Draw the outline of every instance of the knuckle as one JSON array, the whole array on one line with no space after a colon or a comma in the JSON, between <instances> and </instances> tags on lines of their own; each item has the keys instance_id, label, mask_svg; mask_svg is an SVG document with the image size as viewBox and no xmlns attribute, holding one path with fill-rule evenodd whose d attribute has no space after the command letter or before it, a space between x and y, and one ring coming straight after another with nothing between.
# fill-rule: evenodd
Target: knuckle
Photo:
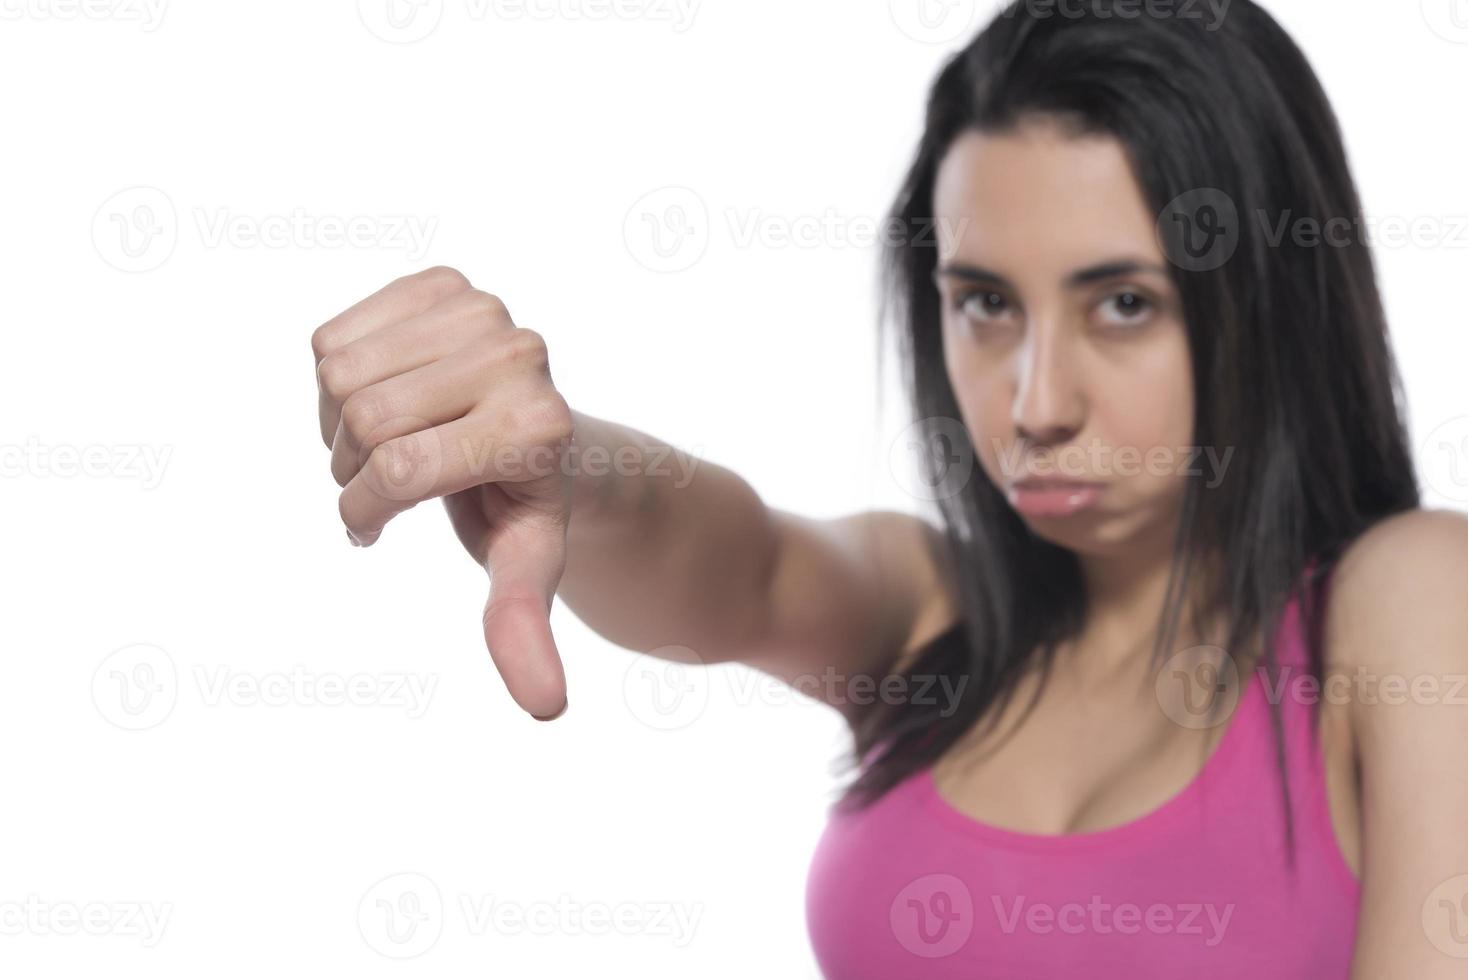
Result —
<instances>
[{"instance_id":1,"label":"knuckle","mask_svg":"<svg viewBox=\"0 0 1468 980\"><path fill-rule=\"evenodd\" d=\"M370 452L363 467L363 474L369 488L382 495L393 486L396 481L398 447L391 440L375 446Z\"/></svg>"},{"instance_id":2,"label":"knuckle","mask_svg":"<svg viewBox=\"0 0 1468 980\"><path fill-rule=\"evenodd\" d=\"M446 265L437 265L425 269L411 277L421 284L446 294L470 289L471 285L467 277L457 269Z\"/></svg>"},{"instance_id":3,"label":"knuckle","mask_svg":"<svg viewBox=\"0 0 1468 980\"><path fill-rule=\"evenodd\" d=\"M344 401L353 393L355 368L350 357L342 350L327 355L318 365L318 381L322 390L334 401L339 403Z\"/></svg>"},{"instance_id":4,"label":"knuckle","mask_svg":"<svg viewBox=\"0 0 1468 980\"><path fill-rule=\"evenodd\" d=\"M548 368L549 358L548 346L544 337L535 330L527 328L517 328L507 339L507 354L513 362L543 370Z\"/></svg>"},{"instance_id":5,"label":"knuckle","mask_svg":"<svg viewBox=\"0 0 1468 980\"><path fill-rule=\"evenodd\" d=\"M449 266L435 266L403 276L393 281L388 288L393 292L416 296L420 302L430 307L471 288L469 281L463 274Z\"/></svg>"},{"instance_id":6,"label":"knuckle","mask_svg":"<svg viewBox=\"0 0 1468 980\"><path fill-rule=\"evenodd\" d=\"M549 352L544 337L532 330L517 327L493 338L491 342L484 345L485 367L497 373L518 375L528 372L542 379L549 379Z\"/></svg>"},{"instance_id":7,"label":"knuckle","mask_svg":"<svg viewBox=\"0 0 1468 980\"><path fill-rule=\"evenodd\" d=\"M360 534L369 530L363 526L361 519L350 504L348 495L344 492L338 496L338 508L340 519L346 527L356 533Z\"/></svg>"},{"instance_id":8,"label":"knuckle","mask_svg":"<svg viewBox=\"0 0 1468 980\"><path fill-rule=\"evenodd\" d=\"M345 489L356 474L356 470L352 469L346 459L333 458L331 469L333 478L339 487Z\"/></svg>"},{"instance_id":9,"label":"knuckle","mask_svg":"<svg viewBox=\"0 0 1468 980\"><path fill-rule=\"evenodd\" d=\"M347 397L342 406L341 415L342 424L349 438L360 446L386 421L391 418L391 406L387 398L369 388L352 393Z\"/></svg>"},{"instance_id":10,"label":"knuckle","mask_svg":"<svg viewBox=\"0 0 1468 980\"><path fill-rule=\"evenodd\" d=\"M463 296L462 301L466 315L476 320L483 321L486 325L499 326L510 320L507 308L501 299L493 294L481 289L470 289Z\"/></svg>"},{"instance_id":11,"label":"knuckle","mask_svg":"<svg viewBox=\"0 0 1468 980\"><path fill-rule=\"evenodd\" d=\"M506 609L524 607L530 608L538 615L546 614L548 608L544 597L525 590L516 590L494 595L487 601L482 613L482 624L488 629Z\"/></svg>"},{"instance_id":12,"label":"knuckle","mask_svg":"<svg viewBox=\"0 0 1468 980\"><path fill-rule=\"evenodd\" d=\"M315 359L318 363L335 349L334 330L331 323L326 323L316 328L311 335L311 346Z\"/></svg>"},{"instance_id":13,"label":"knuckle","mask_svg":"<svg viewBox=\"0 0 1468 980\"><path fill-rule=\"evenodd\" d=\"M572 417L565 399L554 389L548 387L515 402L509 409L510 423L514 431L527 434L532 442L556 442L571 433Z\"/></svg>"},{"instance_id":14,"label":"knuckle","mask_svg":"<svg viewBox=\"0 0 1468 980\"><path fill-rule=\"evenodd\" d=\"M387 438L371 448L363 464L362 471L366 486L379 498L406 503L419 499L433 487L442 465L442 449L429 435L421 432Z\"/></svg>"}]
</instances>

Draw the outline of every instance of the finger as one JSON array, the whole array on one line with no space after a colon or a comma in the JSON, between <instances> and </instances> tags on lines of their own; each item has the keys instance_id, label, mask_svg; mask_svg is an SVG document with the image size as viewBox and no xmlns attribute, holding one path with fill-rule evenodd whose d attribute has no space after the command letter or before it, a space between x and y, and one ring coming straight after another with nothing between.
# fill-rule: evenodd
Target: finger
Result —
<instances>
[{"instance_id":1,"label":"finger","mask_svg":"<svg viewBox=\"0 0 1468 980\"><path fill-rule=\"evenodd\" d=\"M432 307L448 297L472 288L464 275L449 267L438 266L396 279L318 327L312 335L313 353L317 364L331 352L384 327L416 315Z\"/></svg>"},{"instance_id":2,"label":"finger","mask_svg":"<svg viewBox=\"0 0 1468 980\"><path fill-rule=\"evenodd\" d=\"M464 491L447 495L442 499L453 530L468 554L477 565L485 567L487 562L488 522L485 515L494 512L494 508L486 503L487 494L498 491L490 485L482 484Z\"/></svg>"},{"instance_id":3,"label":"finger","mask_svg":"<svg viewBox=\"0 0 1468 980\"><path fill-rule=\"evenodd\" d=\"M490 577L490 590L483 616L484 637L489 653L513 700L524 710L543 721L559 716L567 704L564 666L551 631L549 616L554 596L566 563L566 522L549 515L490 529L487 566Z\"/></svg>"},{"instance_id":4,"label":"finger","mask_svg":"<svg viewBox=\"0 0 1468 980\"><path fill-rule=\"evenodd\" d=\"M461 418L474 408L493 381L493 368L482 364L483 358L470 356L442 359L361 389L349 396L343 404L338 425L332 441L331 471L339 486L345 487L361 468L372 451L385 442Z\"/></svg>"},{"instance_id":5,"label":"finger","mask_svg":"<svg viewBox=\"0 0 1468 980\"><path fill-rule=\"evenodd\" d=\"M543 478L560 478L559 460L553 449L569 430L569 413L559 395L508 390L463 418L384 442L375 449L340 494L339 509L348 531L357 543L372 545L390 519L424 500L455 493L478 484L502 480L530 482Z\"/></svg>"},{"instance_id":6,"label":"finger","mask_svg":"<svg viewBox=\"0 0 1468 980\"><path fill-rule=\"evenodd\" d=\"M345 401L361 389L448 357L478 339L515 329L503 302L491 294L473 289L455 294L434 307L384 327L334 349L318 363L319 415L323 441L331 448Z\"/></svg>"}]
</instances>

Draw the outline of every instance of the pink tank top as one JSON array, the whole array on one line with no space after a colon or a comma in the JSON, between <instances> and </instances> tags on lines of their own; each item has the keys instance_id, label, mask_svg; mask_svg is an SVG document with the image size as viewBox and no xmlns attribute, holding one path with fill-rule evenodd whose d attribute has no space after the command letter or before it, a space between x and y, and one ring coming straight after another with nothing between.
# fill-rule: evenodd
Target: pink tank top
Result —
<instances>
[{"instance_id":1,"label":"pink tank top","mask_svg":"<svg viewBox=\"0 0 1468 980\"><path fill-rule=\"evenodd\" d=\"M1221 736L1196 779L1154 811L1121 826L1068 835L1031 834L995 827L966 816L939 794L929 768L912 774L864 811L832 815L814 853L806 888L806 917L815 954L827 980L1011 980L1172 978L1246 980L1345 979L1352 960L1360 887L1337 845L1330 817L1318 740L1310 738L1314 705L1294 690L1307 665L1297 599L1290 600L1280 621L1279 677L1272 681L1260 668L1251 673ZM1285 864L1284 813L1267 697L1280 700L1295 826L1296 870L1292 877Z\"/></svg>"}]
</instances>

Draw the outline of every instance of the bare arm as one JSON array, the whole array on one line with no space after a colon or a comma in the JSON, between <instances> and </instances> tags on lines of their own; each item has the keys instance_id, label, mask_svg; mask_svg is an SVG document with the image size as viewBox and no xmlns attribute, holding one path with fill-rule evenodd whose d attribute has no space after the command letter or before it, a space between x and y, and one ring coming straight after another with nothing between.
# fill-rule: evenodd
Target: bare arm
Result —
<instances>
[{"instance_id":1,"label":"bare arm","mask_svg":"<svg viewBox=\"0 0 1468 980\"><path fill-rule=\"evenodd\" d=\"M843 708L845 683L855 674L879 678L953 621L953 602L940 567L941 541L937 531L920 519L895 511L864 512L821 521L768 507L746 481L733 472L638 431L577 412L575 416L579 461L568 538L568 558L558 594L585 623L616 644L651 654L670 646L689 647L704 664L737 660L781 678L814 697Z\"/></svg>"},{"instance_id":2,"label":"bare arm","mask_svg":"<svg viewBox=\"0 0 1468 980\"><path fill-rule=\"evenodd\" d=\"M440 497L464 550L490 575L482 626L487 647L515 702L536 718L557 718L567 703L564 671L548 620L556 594L590 626L619 645L676 659L688 659L673 647L687 648L704 664L738 659L789 681L816 697L840 705L845 681L856 674L880 675L948 614L933 561L933 530L908 515L885 511L820 522L768 508L748 484L732 472L623 426L573 411L553 384L545 338L514 323L503 302L449 267L437 267L399 278L316 328L311 341L319 388L319 425L341 493L338 508L352 543L370 547L396 515L426 500Z\"/></svg>"},{"instance_id":3,"label":"bare arm","mask_svg":"<svg viewBox=\"0 0 1468 980\"><path fill-rule=\"evenodd\" d=\"M1463 705L1463 678L1468 675L1468 586L1468 519L1456 512L1419 510L1397 515L1376 524L1349 547L1334 575L1327 627L1327 646L1342 676L1349 678L1349 707L1361 782L1361 900L1351 977L1360 980L1399 976L1425 980L1463 976L1467 948L1460 920L1468 890L1468 840L1462 830L1468 810L1468 764L1461 749L1468 737L1468 712Z\"/></svg>"}]
</instances>

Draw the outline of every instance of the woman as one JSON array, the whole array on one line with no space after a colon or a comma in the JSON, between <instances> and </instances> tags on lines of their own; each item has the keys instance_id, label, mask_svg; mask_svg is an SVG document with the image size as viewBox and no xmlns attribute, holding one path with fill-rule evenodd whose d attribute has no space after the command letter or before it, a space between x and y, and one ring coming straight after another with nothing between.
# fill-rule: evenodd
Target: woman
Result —
<instances>
[{"instance_id":1,"label":"woman","mask_svg":"<svg viewBox=\"0 0 1468 980\"><path fill-rule=\"evenodd\" d=\"M398 280L315 331L322 422L350 538L370 545L396 512L441 495L464 548L490 572L485 641L516 703L543 720L565 711L565 679L546 618L554 595L615 644L704 663L738 659L818 695L850 721L860 768L822 838L809 878L808 915L817 957L828 977L1458 977L1468 951L1467 720L1456 679L1468 672L1468 520L1421 508L1374 271L1337 125L1317 80L1288 36L1254 3L1235 0L1221 19L1187 17L1188 4L1013 4L943 67L929 98L926 129L895 206L886 280L943 528L888 510L820 522L767 507L738 475L703 461L690 479L655 438L570 409L552 385L543 338L514 324L500 301L443 267Z\"/></svg>"}]
</instances>

